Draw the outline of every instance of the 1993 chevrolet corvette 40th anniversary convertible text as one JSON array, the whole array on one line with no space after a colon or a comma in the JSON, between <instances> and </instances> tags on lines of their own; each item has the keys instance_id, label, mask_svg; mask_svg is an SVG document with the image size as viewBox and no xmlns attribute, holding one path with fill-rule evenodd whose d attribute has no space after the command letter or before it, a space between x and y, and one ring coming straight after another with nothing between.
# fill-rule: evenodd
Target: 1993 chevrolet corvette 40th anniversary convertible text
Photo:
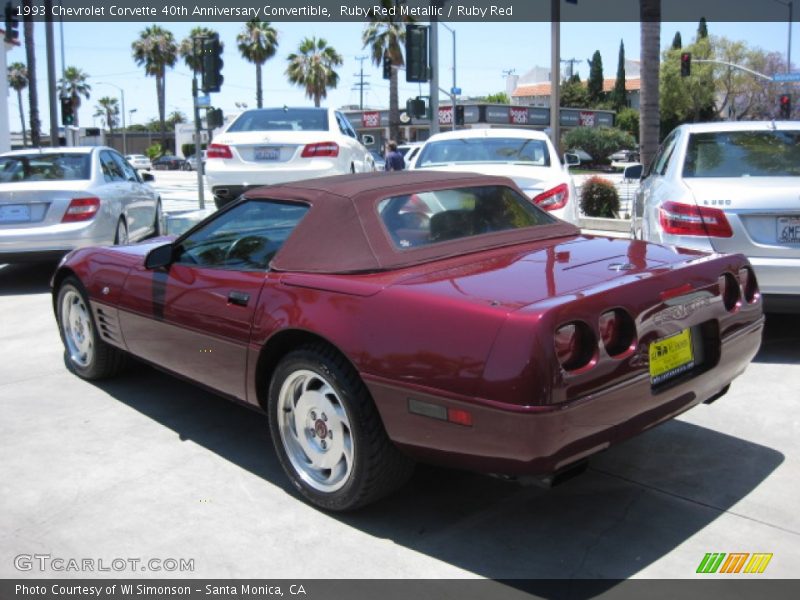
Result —
<instances>
[{"instance_id":1,"label":"1993 chevrolet corvette 40th anniversary convertible text","mask_svg":"<svg viewBox=\"0 0 800 600\"><path fill-rule=\"evenodd\" d=\"M54 306L70 369L87 380L117 374L129 354L266 412L277 455L293 485L308 501L330 510L353 509L387 494L405 482L416 460L511 476L544 475L571 468L592 454L725 393L758 350L763 324L761 299L753 271L744 256L707 254L635 241L586 236L533 205L508 178L453 173L405 172L318 179L255 189L175 240L163 238L133 245L75 250L61 263L53 279Z\"/></svg>"}]
</instances>

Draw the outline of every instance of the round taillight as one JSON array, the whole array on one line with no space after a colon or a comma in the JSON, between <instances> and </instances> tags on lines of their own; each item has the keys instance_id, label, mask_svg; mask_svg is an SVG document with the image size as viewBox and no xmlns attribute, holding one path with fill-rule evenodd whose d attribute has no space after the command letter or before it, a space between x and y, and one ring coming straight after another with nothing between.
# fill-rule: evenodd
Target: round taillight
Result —
<instances>
[{"instance_id":1,"label":"round taillight","mask_svg":"<svg viewBox=\"0 0 800 600\"><path fill-rule=\"evenodd\" d=\"M562 367L568 371L578 370L588 365L594 357L596 345L592 331L586 323L576 321L562 325L555 331L554 344L557 357Z\"/></svg>"},{"instance_id":2,"label":"round taillight","mask_svg":"<svg viewBox=\"0 0 800 600\"><path fill-rule=\"evenodd\" d=\"M724 306L728 312L735 312L741 305L740 283L729 273L725 273L719 277L718 283L720 295L723 301Z\"/></svg>"},{"instance_id":3,"label":"round taillight","mask_svg":"<svg viewBox=\"0 0 800 600\"><path fill-rule=\"evenodd\" d=\"M755 275L752 269L748 267L742 267L738 273L738 277L744 299L748 303L753 304L757 299L759 294L757 282Z\"/></svg>"},{"instance_id":4,"label":"round taillight","mask_svg":"<svg viewBox=\"0 0 800 600\"><path fill-rule=\"evenodd\" d=\"M621 309L615 309L606 312L601 315L599 319L599 326L600 336L607 353L614 358L625 354L634 347L635 339L635 326L633 320L627 312Z\"/></svg>"}]
</instances>

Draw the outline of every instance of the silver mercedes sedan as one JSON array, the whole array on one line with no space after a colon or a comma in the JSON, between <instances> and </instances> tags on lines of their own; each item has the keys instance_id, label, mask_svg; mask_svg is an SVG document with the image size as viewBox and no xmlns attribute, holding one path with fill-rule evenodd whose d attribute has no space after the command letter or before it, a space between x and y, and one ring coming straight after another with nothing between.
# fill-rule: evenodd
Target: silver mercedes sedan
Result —
<instances>
[{"instance_id":1,"label":"silver mercedes sedan","mask_svg":"<svg viewBox=\"0 0 800 600\"><path fill-rule=\"evenodd\" d=\"M754 266L766 311L800 313L800 122L754 122L723 122L681 125L667 136L649 168L645 171L634 201L631 228L634 237L664 244L722 253L744 253Z\"/></svg>"},{"instance_id":2,"label":"silver mercedes sedan","mask_svg":"<svg viewBox=\"0 0 800 600\"><path fill-rule=\"evenodd\" d=\"M163 217L160 196L149 184L154 178L148 173L139 174L115 149L105 147L63 147L21 150L0 154L0 263L26 262L54 259L75 248L93 245L122 244L163 232Z\"/></svg>"}]
</instances>

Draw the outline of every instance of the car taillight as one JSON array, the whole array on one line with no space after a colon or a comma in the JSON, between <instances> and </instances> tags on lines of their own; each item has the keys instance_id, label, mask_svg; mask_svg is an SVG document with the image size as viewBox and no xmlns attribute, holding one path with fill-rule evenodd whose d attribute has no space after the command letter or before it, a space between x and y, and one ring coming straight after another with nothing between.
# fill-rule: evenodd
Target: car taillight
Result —
<instances>
[{"instance_id":1,"label":"car taillight","mask_svg":"<svg viewBox=\"0 0 800 600\"><path fill-rule=\"evenodd\" d=\"M729 223L723 211L719 209L685 204L667 201L659 208L659 221L665 233L679 235L691 235L728 238L732 237L733 233Z\"/></svg>"},{"instance_id":2,"label":"car taillight","mask_svg":"<svg viewBox=\"0 0 800 600\"><path fill-rule=\"evenodd\" d=\"M748 267L742 267L738 273L738 277L742 292L745 301L751 304L757 300L759 293L756 277L752 269Z\"/></svg>"},{"instance_id":3,"label":"car taillight","mask_svg":"<svg viewBox=\"0 0 800 600\"><path fill-rule=\"evenodd\" d=\"M741 304L740 302L741 298L739 281L729 273L725 273L718 278L719 291L722 298L725 309L730 312L736 312Z\"/></svg>"},{"instance_id":4,"label":"car taillight","mask_svg":"<svg viewBox=\"0 0 800 600\"><path fill-rule=\"evenodd\" d=\"M555 331L554 344L557 357L563 368L568 371L574 371L589 365L595 354L595 346L594 337L588 325L578 320L561 326Z\"/></svg>"},{"instance_id":5,"label":"car taillight","mask_svg":"<svg viewBox=\"0 0 800 600\"><path fill-rule=\"evenodd\" d=\"M72 199L62 219L62 223L87 221L92 219L99 210L100 203L100 199L96 197L87 197L85 198L76 198Z\"/></svg>"},{"instance_id":6,"label":"car taillight","mask_svg":"<svg viewBox=\"0 0 800 600\"><path fill-rule=\"evenodd\" d=\"M618 357L625 354L634 347L635 335L635 326L632 319L628 313L620 309L615 309L602 314L599 319L599 329L602 342L609 356Z\"/></svg>"},{"instance_id":7,"label":"car taillight","mask_svg":"<svg viewBox=\"0 0 800 600\"><path fill-rule=\"evenodd\" d=\"M545 210L550 211L563 208L567 203L569 199L569 188L567 184L561 184L548 191L542 193L533 198L533 203Z\"/></svg>"},{"instance_id":8,"label":"car taillight","mask_svg":"<svg viewBox=\"0 0 800 600\"><path fill-rule=\"evenodd\" d=\"M233 158L233 156L230 148L228 145L220 144L212 144L208 145L206 157L208 159L216 158L223 159L229 159Z\"/></svg>"},{"instance_id":9,"label":"car taillight","mask_svg":"<svg viewBox=\"0 0 800 600\"><path fill-rule=\"evenodd\" d=\"M338 156L339 150L339 146L334 142L323 142L321 143L307 144L304 148L300 156L306 158L315 157L334 157Z\"/></svg>"}]
</instances>

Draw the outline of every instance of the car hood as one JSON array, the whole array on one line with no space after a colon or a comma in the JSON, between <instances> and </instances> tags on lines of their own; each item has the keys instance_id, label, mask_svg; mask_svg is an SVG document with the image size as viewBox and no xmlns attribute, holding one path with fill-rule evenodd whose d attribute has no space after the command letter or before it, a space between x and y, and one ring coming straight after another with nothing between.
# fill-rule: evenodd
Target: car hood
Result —
<instances>
[{"instance_id":1,"label":"car hood","mask_svg":"<svg viewBox=\"0 0 800 600\"><path fill-rule=\"evenodd\" d=\"M568 181L568 175L550 167L541 167L510 163L467 163L465 164L454 164L426 167L419 167L419 170L432 170L450 172L471 172L487 175L507 177L511 179L524 191L532 197Z\"/></svg>"},{"instance_id":2,"label":"car hood","mask_svg":"<svg viewBox=\"0 0 800 600\"><path fill-rule=\"evenodd\" d=\"M445 267L440 262L430 266L426 272L397 281L393 286L402 286L422 293L448 297L457 300L514 310L554 298L571 295L590 288L594 290L621 285L623 279L642 278L678 263L701 258L705 254L689 251L674 251L666 247L639 241L585 236L575 236L556 244L548 243L529 244L486 253L479 258L474 255L448 261Z\"/></svg>"}]
</instances>

